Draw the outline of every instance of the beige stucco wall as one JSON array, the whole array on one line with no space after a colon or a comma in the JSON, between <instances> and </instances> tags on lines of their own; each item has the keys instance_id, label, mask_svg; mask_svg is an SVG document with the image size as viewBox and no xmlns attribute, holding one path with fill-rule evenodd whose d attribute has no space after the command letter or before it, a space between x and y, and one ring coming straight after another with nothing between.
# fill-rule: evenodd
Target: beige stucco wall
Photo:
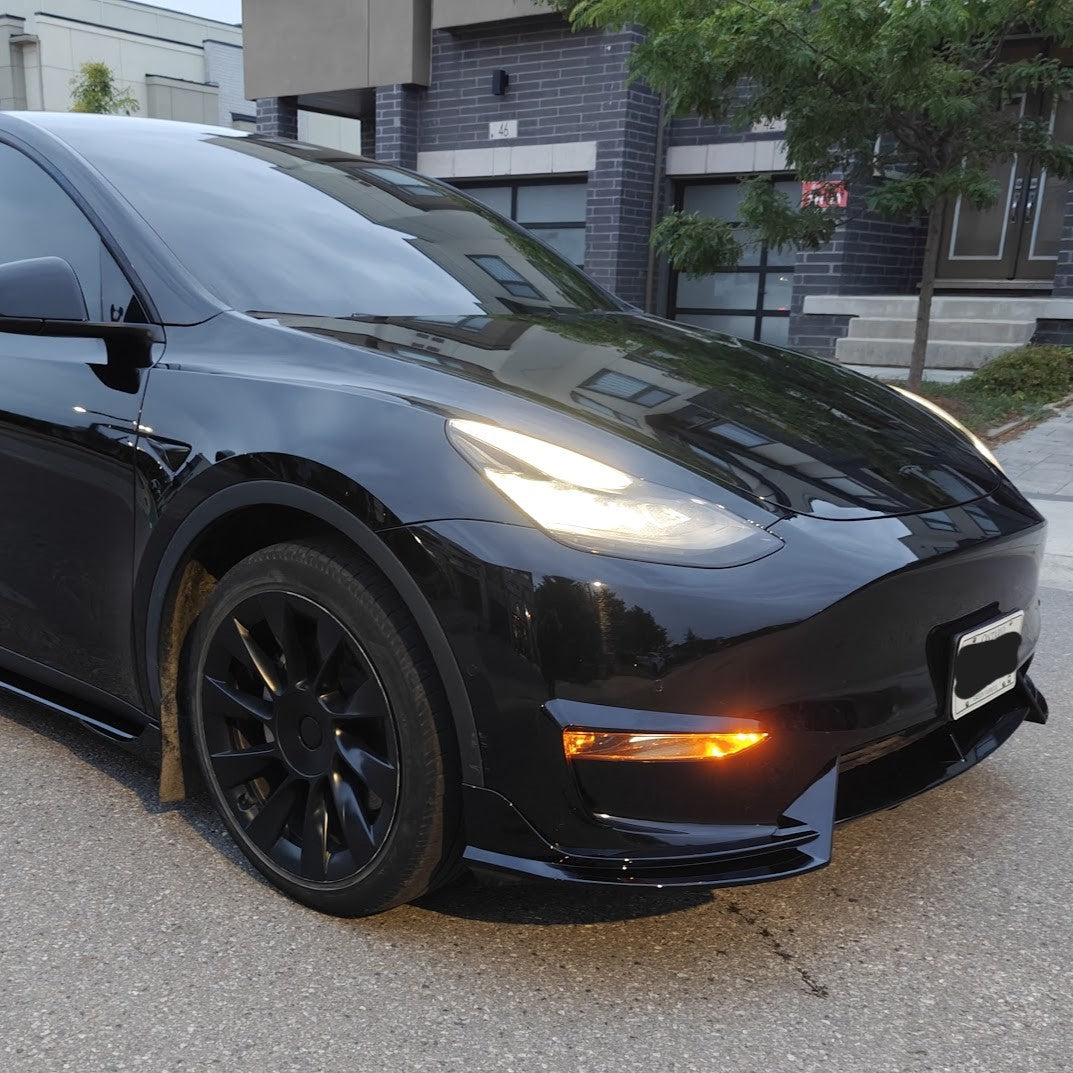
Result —
<instances>
[{"instance_id":1,"label":"beige stucco wall","mask_svg":"<svg viewBox=\"0 0 1073 1073\"><path fill-rule=\"evenodd\" d=\"M71 105L71 80L83 63L100 61L107 64L120 86L126 89L138 100L141 115L152 116L146 80L148 74L158 73L196 83L204 80L203 52L198 47L125 35L109 29L72 23L45 15L37 15L26 21L26 32L35 34L40 41L36 49L26 51L26 83L27 105L32 109L66 111Z\"/></svg>"},{"instance_id":2,"label":"beige stucco wall","mask_svg":"<svg viewBox=\"0 0 1073 1073\"><path fill-rule=\"evenodd\" d=\"M549 13L549 7L532 0L433 0L432 9L432 25L434 29L449 28L491 22L518 17Z\"/></svg>"},{"instance_id":3,"label":"beige stucco wall","mask_svg":"<svg viewBox=\"0 0 1073 1073\"><path fill-rule=\"evenodd\" d=\"M0 5L0 12L26 19L36 12L45 11L53 15L113 27L121 27L130 32L150 35L199 46L206 37L230 43L242 45L242 32L240 27L192 16L180 12L121 0L4 0Z\"/></svg>"},{"instance_id":4,"label":"beige stucco wall","mask_svg":"<svg viewBox=\"0 0 1073 1073\"><path fill-rule=\"evenodd\" d=\"M0 110L25 108L25 91L23 83L21 52L19 47L8 44L10 36L22 32L23 23L20 19L0 15Z\"/></svg>"},{"instance_id":5,"label":"beige stucco wall","mask_svg":"<svg viewBox=\"0 0 1073 1073\"><path fill-rule=\"evenodd\" d=\"M300 5L291 0L243 0L246 95L251 98L313 94L396 83L428 84L431 0L304 0Z\"/></svg>"},{"instance_id":6,"label":"beige stucco wall","mask_svg":"<svg viewBox=\"0 0 1073 1073\"><path fill-rule=\"evenodd\" d=\"M351 118L334 116L303 111L298 112L298 137L300 141L335 149L357 155L361 154L361 125L359 121Z\"/></svg>"},{"instance_id":7,"label":"beige stucco wall","mask_svg":"<svg viewBox=\"0 0 1073 1073\"><path fill-rule=\"evenodd\" d=\"M71 108L71 82L84 62L105 62L120 85L138 100L140 114L162 118L194 118L218 122L219 114L205 115L205 100L216 96L215 88L206 86L206 68L202 43L207 39L241 46L241 28L123 0L0 0L0 83L0 107L63 111ZM174 97L169 90L150 93L147 78L151 74L192 84ZM12 33L20 35L12 45L7 42Z\"/></svg>"},{"instance_id":8,"label":"beige stucco wall","mask_svg":"<svg viewBox=\"0 0 1073 1073\"><path fill-rule=\"evenodd\" d=\"M192 83L164 76L148 75L146 79L147 93L147 106L143 114L148 116L215 126L218 122L218 89L214 86Z\"/></svg>"}]
</instances>

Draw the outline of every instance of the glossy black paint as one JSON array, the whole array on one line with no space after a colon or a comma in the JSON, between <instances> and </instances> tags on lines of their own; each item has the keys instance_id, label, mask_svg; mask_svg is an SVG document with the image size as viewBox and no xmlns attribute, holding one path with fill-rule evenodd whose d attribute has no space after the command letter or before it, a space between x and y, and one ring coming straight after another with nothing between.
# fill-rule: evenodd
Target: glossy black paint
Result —
<instances>
[{"instance_id":1,"label":"glossy black paint","mask_svg":"<svg viewBox=\"0 0 1073 1073\"><path fill-rule=\"evenodd\" d=\"M79 280L70 264L61 258L48 256L0 265L0 292L4 297L3 315L8 318L16 318L39 322L28 326L27 334L37 334L45 320L76 322L89 320L89 315Z\"/></svg>"},{"instance_id":2,"label":"glossy black paint","mask_svg":"<svg viewBox=\"0 0 1073 1073\"><path fill-rule=\"evenodd\" d=\"M103 341L0 333L0 501L20 508L0 513L0 671L9 687L38 694L127 735L154 731L160 702L160 661L170 594L188 557L218 548L220 531L249 550L282 525L346 536L378 564L411 609L436 660L452 706L466 786L467 857L474 866L586 882L716 885L796 874L827 862L834 822L887 806L962 772L1044 708L1025 674L1040 630L1036 589L1045 526L1038 513L953 429L909 400L833 364L648 318L607 297L606 308L580 313L499 308L478 316L313 317L298 311L235 311L207 292L113 187L62 139L108 143L110 155L135 152L118 120L0 116L0 141L30 156L78 201L123 273L154 337L148 370L110 357ZM444 421L453 416L490 420L607 461L636 476L715 502L780 538L780 549L751 564L719 569L635 562L572 549L535 528L448 444ZM698 763L567 762L562 749L563 726L643 731L764 729L770 738L729 761ZM1012 610L1025 610L1018 689L953 724L945 705L954 637ZM178 124L152 127L177 155L200 133ZM381 174L367 180L386 197Z\"/></svg>"}]
</instances>

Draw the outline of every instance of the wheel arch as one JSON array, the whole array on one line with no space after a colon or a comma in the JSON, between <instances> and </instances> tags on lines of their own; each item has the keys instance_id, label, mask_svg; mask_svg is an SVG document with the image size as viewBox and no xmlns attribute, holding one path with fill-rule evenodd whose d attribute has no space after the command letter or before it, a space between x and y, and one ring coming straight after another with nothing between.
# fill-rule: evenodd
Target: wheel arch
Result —
<instances>
[{"instance_id":1,"label":"wheel arch","mask_svg":"<svg viewBox=\"0 0 1073 1073\"><path fill-rule=\"evenodd\" d=\"M335 535L354 545L387 578L412 615L431 654L447 696L454 725L463 782L483 786L483 766L475 720L463 677L443 628L411 575L370 526L342 505L314 489L282 480L246 480L208 495L189 512L175 530L159 558L145 596L141 656L145 690L153 711L162 711L165 653L181 590L188 585L204 594L212 579L203 569L194 574L187 569L210 534L243 518L248 524L262 514L278 523L263 530L267 536L251 543L242 556L281 540L312 535ZM165 793L165 785L176 787L174 770L162 773L162 795L169 798L182 796L181 780L177 791ZM165 747L164 760L167 765L169 750Z\"/></svg>"}]
</instances>

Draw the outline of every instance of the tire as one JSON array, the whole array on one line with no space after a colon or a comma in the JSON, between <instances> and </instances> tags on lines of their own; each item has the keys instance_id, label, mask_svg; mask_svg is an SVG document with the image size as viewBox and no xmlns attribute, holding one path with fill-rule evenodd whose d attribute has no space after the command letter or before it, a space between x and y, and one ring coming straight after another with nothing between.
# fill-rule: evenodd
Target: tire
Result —
<instances>
[{"instance_id":1,"label":"tire","mask_svg":"<svg viewBox=\"0 0 1073 1073\"><path fill-rule=\"evenodd\" d=\"M323 912L344 916L370 915L415 899L449 876L458 866L459 765L450 716L437 673L416 626L399 597L378 571L354 550L334 543L296 542L271 546L241 561L220 579L189 638L183 676L184 716L201 775L219 813L242 852L270 882L296 900Z\"/></svg>"}]
</instances>

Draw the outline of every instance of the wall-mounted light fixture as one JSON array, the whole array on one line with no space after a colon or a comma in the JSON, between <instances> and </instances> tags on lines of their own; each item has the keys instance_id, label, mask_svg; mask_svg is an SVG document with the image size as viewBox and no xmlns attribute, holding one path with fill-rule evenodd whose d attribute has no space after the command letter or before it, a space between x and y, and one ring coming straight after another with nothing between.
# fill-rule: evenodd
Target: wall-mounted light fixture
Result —
<instances>
[{"instance_id":1,"label":"wall-mounted light fixture","mask_svg":"<svg viewBox=\"0 0 1073 1073\"><path fill-rule=\"evenodd\" d=\"M510 81L510 75L504 70L495 70L492 74L492 95L501 96L505 95Z\"/></svg>"}]
</instances>

